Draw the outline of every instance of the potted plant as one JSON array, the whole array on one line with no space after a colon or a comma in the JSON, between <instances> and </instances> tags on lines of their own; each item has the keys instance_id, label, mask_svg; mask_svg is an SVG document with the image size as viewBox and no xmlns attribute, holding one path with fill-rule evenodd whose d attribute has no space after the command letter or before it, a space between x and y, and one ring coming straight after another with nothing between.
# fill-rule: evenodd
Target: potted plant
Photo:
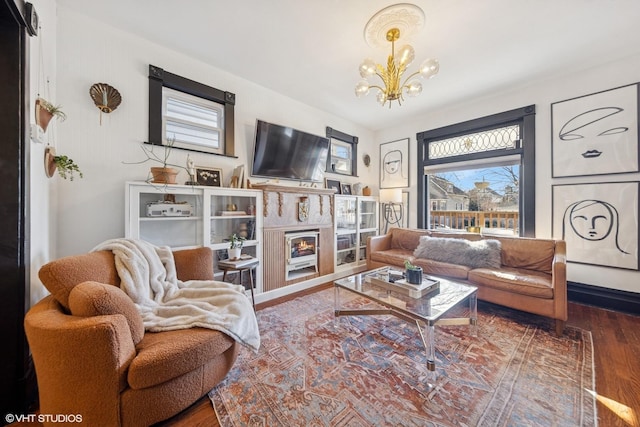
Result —
<instances>
[{"instance_id":1,"label":"potted plant","mask_svg":"<svg viewBox=\"0 0 640 427\"><path fill-rule=\"evenodd\" d=\"M56 117L63 121L66 119L66 115L61 109L60 105L57 106L42 98L37 98L35 104L35 115L36 123L41 127L44 132L46 132L48 125L52 118Z\"/></svg>"},{"instance_id":2,"label":"potted plant","mask_svg":"<svg viewBox=\"0 0 640 427\"><path fill-rule=\"evenodd\" d=\"M123 162L127 164L141 164L150 161L156 162L161 164L161 166L150 166L151 182L155 183L170 184L176 184L176 178L179 172L178 168L185 169L191 176L191 172L186 168L169 164L168 161L175 139L170 139L167 143L163 145L164 150L162 155L160 155L154 151L155 144L152 144L150 148L148 148L143 145L141 147L147 158L138 162Z\"/></svg>"},{"instance_id":3,"label":"potted plant","mask_svg":"<svg viewBox=\"0 0 640 427\"><path fill-rule=\"evenodd\" d=\"M423 271L421 267L413 265L409 260L406 260L404 264L405 264L405 273L407 282L413 284L418 285L422 284L422 273Z\"/></svg>"},{"instance_id":4,"label":"potted plant","mask_svg":"<svg viewBox=\"0 0 640 427\"><path fill-rule=\"evenodd\" d=\"M241 254L241 250L246 239L242 237L235 233L230 236L229 240L230 244L228 252L230 260L235 260L240 259Z\"/></svg>"},{"instance_id":5,"label":"potted plant","mask_svg":"<svg viewBox=\"0 0 640 427\"><path fill-rule=\"evenodd\" d=\"M78 165L72 159L65 155L56 155L55 149L52 147L46 147L45 152L45 172L48 177L52 177L57 170L62 178L73 181L77 172L80 178L83 178L83 174Z\"/></svg>"}]
</instances>

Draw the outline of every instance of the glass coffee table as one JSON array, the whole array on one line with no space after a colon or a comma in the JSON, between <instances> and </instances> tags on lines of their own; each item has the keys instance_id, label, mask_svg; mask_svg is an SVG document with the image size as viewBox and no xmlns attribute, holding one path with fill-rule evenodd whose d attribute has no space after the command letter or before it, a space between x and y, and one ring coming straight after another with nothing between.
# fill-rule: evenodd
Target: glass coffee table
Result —
<instances>
[{"instance_id":1,"label":"glass coffee table","mask_svg":"<svg viewBox=\"0 0 640 427\"><path fill-rule=\"evenodd\" d=\"M383 267L347 277L334 282L335 301L334 310L335 316L370 315L393 315L416 325L425 349L427 358L427 368L430 375L428 387L432 389L437 379L435 367L435 325L469 325L471 334L477 337L477 287L460 283L453 280L427 275L425 280L429 279L438 282L435 288L423 294L405 290L408 285L389 283L388 270L394 267ZM343 290L349 291L365 298L384 307L379 309L356 309L342 308L340 294ZM447 317L453 308L468 299L468 317Z\"/></svg>"}]
</instances>

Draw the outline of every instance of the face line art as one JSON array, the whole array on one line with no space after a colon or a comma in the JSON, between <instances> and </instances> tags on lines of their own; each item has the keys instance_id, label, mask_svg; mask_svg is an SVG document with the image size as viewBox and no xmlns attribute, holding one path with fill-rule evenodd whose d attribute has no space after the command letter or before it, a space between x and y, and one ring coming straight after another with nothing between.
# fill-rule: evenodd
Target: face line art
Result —
<instances>
[{"instance_id":1,"label":"face line art","mask_svg":"<svg viewBox=\"0 0 640 427\"><path fill-rule=\"evenodd\" d=\"M583 139L584 135L573 133L577 131L614 115L622 113L624 109L617 107L601 107L581 113L568 120L561 128L558 134L560 140L567 141L579 139ZM619 126L599 133L598 136L620 133L628 131L629 127ZM580 122L579 118L583 118L590 114L596 117L585 123ZM572 128L566 129L570 124L573 124ZM607 110L612 111L607 114L603 112ZM603 113L603 116L597 116L598 113Z\"/></svg>"},{"instance_id":2,"label":"face line art","mask_svg":"<svg viewBox=\"0 0 640 427\"><path fill-rule=\"evenodd\" d=\"M630 254L621 248L618 241L619 225L619 214L617 209L610 203L598 200L582 200L573 203L568 206L563 214L562 233L562 238L565 239L567 222L567 215L569 224L574 233L581 239L589 241L601 241L608 237L615 225L615 231L614 236L616 249L625 254ZM572 215L576 212L579 212L596 205L602 206L610 215L611 220L607 230L601 238L586 238L577 230L573 221L575 219L583 219L588 221L588 216L584 215ZM609 219L604 215L593 215L591 222L591 227L587 233L591 237L597 235L595 228L596 219Z\"/></svg>"}]
</instances>

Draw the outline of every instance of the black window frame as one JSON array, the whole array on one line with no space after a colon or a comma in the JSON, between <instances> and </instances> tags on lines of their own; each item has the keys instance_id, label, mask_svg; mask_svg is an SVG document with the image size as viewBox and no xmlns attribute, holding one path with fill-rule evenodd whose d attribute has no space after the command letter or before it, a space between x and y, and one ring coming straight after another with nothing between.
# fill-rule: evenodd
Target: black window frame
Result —
<instances>
[{"instance_id":1,"label":"black window frame","mask_svg":"<svg viewBox=\"0 0 640 427\"><path fill-rule=\"evenodd\" d=\"M422 132L416 133L418 154L418 189L417 222L418 228L425 228L428 223L427 195L428 177L424 172L425 167L433 165L491 158L497 158L519 154L521 158L520 176L521 180L519 206L519 228L521 236L535 237L535 118L536 110L534 104L524 107ZM509 125L517 124L521 125L520 140L515 149L498 149L489 151L438 159L429 160L429 146L430 142Z\"/></svg>"},{"instance_id":2,"label":"black window frame","mask_svg":"<svg viewBox=\"0 0 640 427\"><path fill-rule=\"evenodd\" d=\"M326 166L326 172L347 176L357 177L357 151L358 137L346 134L346 133L336 130L330 127L326 127L326 136L330 142ZM336 171L333 169L331 161L331 141L333 138L351 145L351 174L347 174Z\"/></svg>"},{"instance_id":3,"label":"black window frame","mask_svg":"<svg viewBox=\"0 0 640 427\"><path fill-rule=\"evenodd\" d=\"M234 117L235 94L208 86L181 76L168 72L160 67L149 64L149 108L148 139L147 144L164 146L164 141L162 127L163 86L169 88L198 97L212 101L222 105L224 110L224 154L214 153L190 148L176 147L185 150L235 158L234 125L235 115Z\"/></svg>"}]
</instances>

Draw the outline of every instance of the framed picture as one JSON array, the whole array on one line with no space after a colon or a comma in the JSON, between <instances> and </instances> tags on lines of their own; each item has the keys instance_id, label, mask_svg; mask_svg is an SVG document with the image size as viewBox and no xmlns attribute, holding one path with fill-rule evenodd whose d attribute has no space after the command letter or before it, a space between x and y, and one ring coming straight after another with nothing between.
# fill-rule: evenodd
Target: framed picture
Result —
<instances>
[{"instance_id":1,"label":"framed picture","mask_svg":"<svg viewBox=\"0 0 640 427\"><path fill-rule=\"evenodd\" d=\"M234 169L230 182L230 187L233 188L243 188L245 187L244 182L244 165L240 165L235 168Z\"/></svg>"},{"instance_id":2,"label":"framed picture","mask_svg":"<svg viewBox=\"0 0 640 427\"><path fill-rule=\"evenodd\" d=\"M222 187L222 170L217 168L196 167L196 181L198 185L213 186Z\"/></svg>"},{"instance_id":3,"label":"framed picture","mask_svg":"<svg viewBox=\"0 0 640 427\"><path fill-rule=\"evenodd\" d=\"M404 228L409 228L409 211L410 213L409 204L409 197L410 195L408 191L403 191L402 194L403 216L401 222L401 227Z\"/></svg>"},{"instance_id":4,"label":"framed picture","mask_svg":"<svg viewBox=\"0 0 640 427\"><path fill-rule=\"evenodd\" d=\"M639 230L638 221L638 203L640 188L640 181L557 185L552 185L552 229L554 238L566 240L567 249L567 261L571 262L635 270L639 270L638 253Z\"/></svg>"},{"instance_id":5,"label":"framed picture","mask_svg":"<svg viewBox=\"0 0 640 427\"><path fill-rule=\"evenodd\" d=\"M352 188L351 184L343 183L341 185L341 194L346 195L352 195Z\"/></svg>"},{"instance_id":6,"label":"framed picture","mask_svg":"<svg viewBox=\"0 0 640 427\"><path fill-rule=\"evenodd\" d=\"M325 187L328 189L332 189L336 190L335 194L341 194L341 182L338 180L325 179Z\"/></svg>"},{"instance_id":7,"label":"framed picture","mask_svg":"<svg viewBox=\"0 0 640 427\"><path fill-rule=\"evenodd\" d=\"M562 177L639 172L638 125L638 92L639 84L634 84L551 104L552 134L552 177Z\"/></svg>"},{"instance_id":8,"label":"framed picture","mask_svg":"<svg viewBox=\"0 0 640 427\"><path fill-rule=\"evenodd\" d=\"M393 188L402 188L409 187L409 138L401 140L380 144L380 189Z\"/></svg>"}]
</instances>

